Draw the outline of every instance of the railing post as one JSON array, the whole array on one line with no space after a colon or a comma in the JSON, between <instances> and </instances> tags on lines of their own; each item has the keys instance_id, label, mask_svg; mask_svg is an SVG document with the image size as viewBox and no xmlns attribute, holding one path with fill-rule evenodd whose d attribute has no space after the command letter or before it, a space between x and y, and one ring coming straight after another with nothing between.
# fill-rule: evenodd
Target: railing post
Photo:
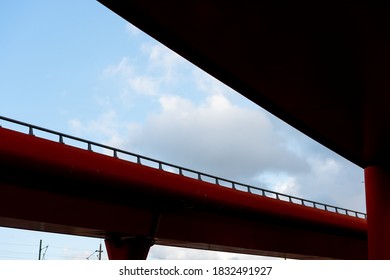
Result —
<instances>
[{"instance_id":1,"label":"railing post","mask_svg":"<svg viewBox=\"0 0 390 280\"><path fill-rule=\"evenodd\" d=\"M33 130L33 129L30 125L29 127L29 135L34 135Z\"/></svg>"}]
</instances>

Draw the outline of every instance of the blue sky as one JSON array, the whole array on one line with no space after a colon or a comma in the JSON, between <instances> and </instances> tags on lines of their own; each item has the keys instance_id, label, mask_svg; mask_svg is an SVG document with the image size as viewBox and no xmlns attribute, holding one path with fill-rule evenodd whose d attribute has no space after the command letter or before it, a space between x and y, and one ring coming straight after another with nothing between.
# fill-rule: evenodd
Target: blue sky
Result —
<instances>
[{"instance_id":1,"label":"blue sky","mask_svg":"<svg viewBox=\"0 0 390 280\"><path fill-rule=\"evenodd\" d=\"M12 118L135 152L169 162L231 179L298 196L365 212L363 173L361 169L303 135L191 64L128 23L96 1L90 0L34 1L18 0L14 1L3 1L0 5L0 115ZM40 238L49 246L46 258L85 258L98 249L101 240L0 228L0 259L36 258ZM242 258L235 255L156 246L151 249L150 258Z\"/></svg>"}]
</instances>

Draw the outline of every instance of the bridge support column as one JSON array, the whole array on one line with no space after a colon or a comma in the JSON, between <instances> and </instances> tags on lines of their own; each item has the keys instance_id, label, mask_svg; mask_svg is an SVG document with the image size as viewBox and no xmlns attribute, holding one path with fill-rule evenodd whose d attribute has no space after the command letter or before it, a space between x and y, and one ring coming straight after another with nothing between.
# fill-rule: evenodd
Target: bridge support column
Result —
<instances>
[{"instance_id":1,"label":"bridge support column","mask_svg":"<svg viewBox=\"0 0 390 280\"><path fill-rule=\"evenodd\" d=\"M364 169L365 175L366 201L367 213L368 237L368 251L369 259L390 259L390 166L371 166Z\"/></svg>"},{"instance_id":2,"label":"bridge support column","mask_svg":"<svg viewBox=\"0 0 390 280\"><path fill-rule=\"evenodd\" d=\"M153 239L146 237L135 237L133 238L110 238L105 240L105 243L108 256L110 260L146 260L150 248L153 244Z\"/></svg>"}]
</instances>

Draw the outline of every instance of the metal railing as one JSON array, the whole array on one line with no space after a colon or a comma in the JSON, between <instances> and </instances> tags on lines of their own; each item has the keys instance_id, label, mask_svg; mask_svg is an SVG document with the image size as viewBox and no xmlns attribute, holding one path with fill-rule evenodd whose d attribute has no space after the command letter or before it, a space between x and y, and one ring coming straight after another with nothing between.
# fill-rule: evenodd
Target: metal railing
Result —
<instances>
[{"instance_id":1,"label":"metal railing","mask_svg":"<svg viewBox=\"0 0 390 280\"><path fill-rule=\"evenodd\" d=\"M131 157L136 163L152 167L169 172L176 173L180 175L190 177L198 180L216 184L233 189L283 201L336 213L355 217L359 218L366 219L366 214L364 213L335 206L284 194L245 184L226 179L216 176L186 168L158 160L127 151L91 141L59 132L23 122L6 117L0 116L0 120L6 123L10 123L22 126L25 130L27 127L27 133L34 136L36 132L43 132L51 135L57 138L56 142L63 144L68 144L69 140L75 141L80 144L85 145L84 149L94 152L94 148L100 148L110 152L112 157L119 158L123 160L133 161L127 157ZM76 145L71 145L80 148L84 148ZM0 128L2 127L0 123Z\"/></svg>"}]
</instances>

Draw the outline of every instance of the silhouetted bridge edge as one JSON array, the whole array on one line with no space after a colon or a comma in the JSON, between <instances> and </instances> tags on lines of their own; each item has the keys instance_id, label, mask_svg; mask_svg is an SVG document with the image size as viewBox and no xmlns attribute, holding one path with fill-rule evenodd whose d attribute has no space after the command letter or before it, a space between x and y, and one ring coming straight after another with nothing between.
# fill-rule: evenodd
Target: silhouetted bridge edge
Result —
<instances>
[{"instance_id":1,"label":"silhouetted bridge edge","mask_svg":"<svg viewBox=\"0 0 390 280\"><path fill-rule=\"evenodd\" d=\"M154 242L158 244L285 257L310 258L332 258L367 259L367 239L365 214L274 192L246 185L145 157L75 137L6 118L0 117L3 122L10 122L27 128L27 134L0 128L0 147L2 179L0 183L2 196L0 225L14 227L107 238L111 258L140 258ZM67 145L69 140L85 144L85 150ZM52 135L57 141L34 137L41 132ZM109 152L112 156L91 152L96 148ZM143 165L147 162L155 164L155 168ZM140 247L137 257L128 251L134 252ZM122 160L131 156L135 162ZM164 169L177 170L177 175Z\"/></svg>"}]
</instances>

